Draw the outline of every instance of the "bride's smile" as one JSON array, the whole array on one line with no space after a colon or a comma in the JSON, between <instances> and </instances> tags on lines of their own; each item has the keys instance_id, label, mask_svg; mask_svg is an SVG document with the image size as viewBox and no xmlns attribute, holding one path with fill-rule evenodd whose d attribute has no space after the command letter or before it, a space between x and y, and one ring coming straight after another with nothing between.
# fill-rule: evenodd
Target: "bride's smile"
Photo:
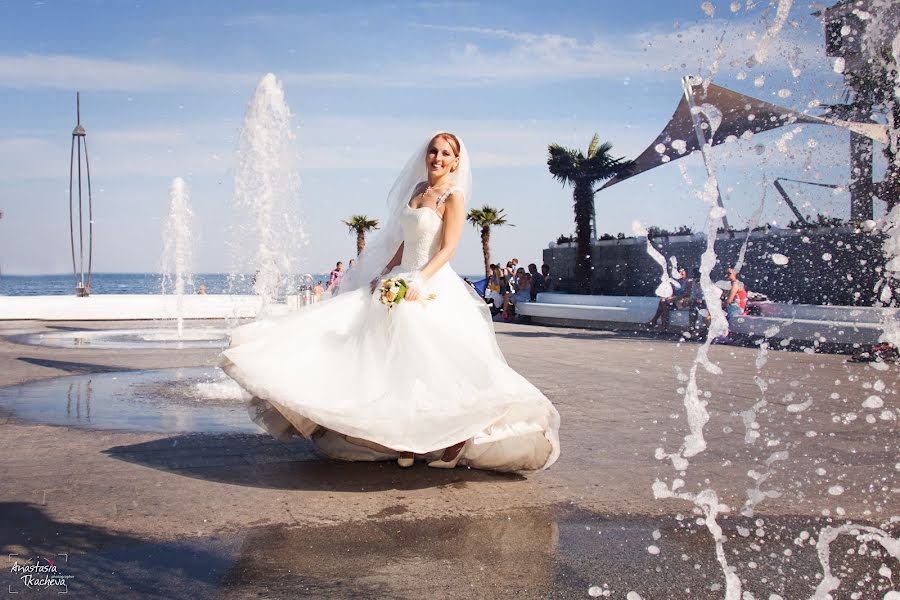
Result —
<instances>
[{"instance_id":1,"label":"bride's smile","mask_svg":"<svg viewBox=\"0 0 900 600\"><path fill-rule=\"evenodd\" d=\"M444 137L437 137L432 142L428 150L426 160L429 172L429 182L433 185L438 181L446 177L455 170L459 163L459 159L456 155L452 146Z\"/></svg>"}]
</instances>

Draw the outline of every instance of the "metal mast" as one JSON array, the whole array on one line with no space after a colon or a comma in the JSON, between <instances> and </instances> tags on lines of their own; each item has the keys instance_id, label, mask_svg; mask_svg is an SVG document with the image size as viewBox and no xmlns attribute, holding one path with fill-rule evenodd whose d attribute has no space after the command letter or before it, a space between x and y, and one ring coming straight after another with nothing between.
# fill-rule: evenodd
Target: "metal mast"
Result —
<instances>
[{"instance_id":1,"label":"metal mast","mask_svg":"<svg viewBox=\"0 0 900 600\"><path fill-rule=\"evenodd\" d=\"M76 101L77 123L72 135L70 158L69 204L70 226L70 237L72 257L73 273L75 280L75 291L77 296L89 296L91 287L92 252L93 240L92 199L86 132L80 121L80 92L76 92ZM82 160L82 148L84 156L84 172L86 176L88 209L87 221L88 235L87 258L87 270L85 270L85 252L84 233L85 223L83 207ZM78 258L76 261L76 244L74 218L75 210L74 201L75 195L76 145L77 147L77 189L78 211L78 239L77 250Z\"/></svg>"}]
</instances>

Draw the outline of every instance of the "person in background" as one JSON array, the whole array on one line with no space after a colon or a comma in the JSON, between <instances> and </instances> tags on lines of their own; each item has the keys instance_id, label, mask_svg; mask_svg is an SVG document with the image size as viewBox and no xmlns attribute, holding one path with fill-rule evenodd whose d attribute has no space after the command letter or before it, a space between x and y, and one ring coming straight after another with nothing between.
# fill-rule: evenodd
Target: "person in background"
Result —
<instances>
[{"instance_id":1,"label":"person in background","mask_svg":"<svg viewBox=\"0 0 900 600\"><path fill-rule=\"evenodd\" d=\"M524 268L517 268L515 277L511 285L512 290L506 294L504 305L504 318L508 319L513 316L515 307L521 303L525 303L530 301L530 279Z\"/></svg>"},{"instance_id":2,"label":"person in background","mask_svg":"<svg viewBox=\"0 0 900 600\"><path fill-rule=\"evenodd\" d=\"M512 284L511 279L506 276L505 270L501 270L500 280L499 278L500 286L500 293L502 297L499 307L502 318L507 318L505 311L507 304L507 300L512 292Z\"/></svg>"},{"instance_id":3,"label":"person in background","mask_svg":"<svg viewBox=\"0 0 900 600\"><path fill-rule=\"evenodd\" d=\"M336 294L338 292L344 273L343 261L338 261L335 268L330 273L330 278L328 284L328 289L332 295Z\"/></svg>"},{"instance_id":4,"label":"person in background","mask_svg":"<svg viewBox=\"0 0 900 600\"><path fill-rule=\"evenodd\" d=\"M546 290L545 277L540 273L538 271L535 263L530 263L528 266L528 270L530 282L530 301L534 303L537 299L537 294Z\"/></svg>"},{"instance_id":5,"label":"person in background","mask_svg":"<svg viewBox=\"0 0 900 600\"><path fill-rule=\"evenodd\" d=\"M508 261L504 270L504 274L508 281L511 281L515 276L515 269L512 261Z\"/></svg>"},{"instance_id":6,"label":"person in background","mask_svg":"<svg viewBox=\"0 0 900 600\"><path fill-rule=\"evenodd\" d=\"M542 264L541 271L544 281L544 291L549 292L554 292L556 289L556 284L555 280L551 276L550 267L546 264Z\"/></svg>"},{"instance_id":7,"label":"person in background","mask_svg":"<svg viewBox=\"0 0 900 600\"><path fill-rule=\"evenodd\" d=\"M350 259L348 265L348 270L353 269L355 264L355 259Z\"/></svg>"},{"instance_id":8,"label":"person in background","mask_svg":"<svg viewBox=\"0 0 900 600\"><path fill-rule=\"evenodd\" d=\"M725 311L729 327L728 331L724 335L718 336L712 339L712 344L729 344L733 341L731 337L731 327L734 319L745 314L747 301L747 292L744 283L738 279L737 272L734 267L730 266L725 269L726 280L729 282L729 288L727 293L721 297L722 306ZM711 317L706 317L704 320L708 328L711 322Z\"/></svg>"},{"instance_id":9,"label":"person in background","mask_svg":"<svg viewBox=\"0 0 900 600\"><path fill-rule=\"evenodd\" d=\"M319 302L324 291L324 289L321 281L317 281L317 282L313 289L314 297L315 302Z\"/></svg>"},{"instance_id":10,"label":"person in background","mask_svg":"<svg viewBox=\"0 0 900 600\"><path fill-rule=\"evenodd\" d=\"M651 320L647 325L654 328L659 324L661 330L665 331L669 329L670 310L679 310L691 308L693 286L697 283L693 280L688 278L686 268L680 267L678 271L678 282L679 288L678 293L659 300L656 312Z\"/></svg>"},{"instance_id":11,"label":"person in background","mask_svg":"<svg viewBox=\"0 0 900 600\"><path fill-rule=\"evenodd\" d=\"M206 295L206 288L205 284L201 283L199 286L197 291L198 295Z\"/></svg>"},{"instance_id":12,"label":"person in background","mask_svg":"<svg viewBox=\"0 0 900 600\"><path fill-rule=\"evenodd\" d=\"M485 298L491 301L492 305L492 313L495 314L502 308L504 300L504 294L501 286L502 272L498 265L490 264L490 275L486 289Z\"/></svg>"},{"instance_id":13,"label":"person in background","mask_svg":"<svg viewBox=\"0 0 900 600\"><path fill-rule=\"evenodd\" d=\"M733 266L726 269L726 278L730 283L730 288L728 293L725 297L724 304L727 318L730 324L732 319L745 313L747 302L747 293L744 283L738 279L737 272Z\"/></svg>"},{"instance_id":14,"label":"person in background","mask_svg":"<svg viewBox=\"0 0 900 600\"><path fill-rule=\"evenodd\" d=\"M517 258L513 258L511 261L512 269L511 273L517 273L518 269L518 266L519 262Z\"/></svg>"}]
</instances>

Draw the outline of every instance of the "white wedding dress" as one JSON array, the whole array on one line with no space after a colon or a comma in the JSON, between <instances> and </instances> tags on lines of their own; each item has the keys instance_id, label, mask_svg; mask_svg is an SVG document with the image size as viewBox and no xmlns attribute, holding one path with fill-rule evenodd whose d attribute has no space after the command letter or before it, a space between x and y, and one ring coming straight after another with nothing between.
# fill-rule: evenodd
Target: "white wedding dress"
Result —
<instances>
[{"instance_id":1,"label":"white wedding dress","mask_svg":"<svg viewBox=\"0 0 900 600\"><path fill-rule=\"evenodd\" d=\"M488 307L447 264L420 287L424 295L435 294L432 300L401 302L390 311L365 287L304 308L288 316L248 324L233 331L231 347L223 353L222 365L227 374L255 397L251 407L254 420L282 440L296 433L313 440L322 452L334 458L350 460L396 459L399 450L435 457L445 448L465 440L472 440L460 462L476 468L506 471L527 471L545 469L559 457L559 414L549 400L535 387L508 366L497 345ZM404 244L401 264L386 276L413 273L424 267L440 246L443 219L429 206L416 209L405 206L399 215Z\"/></svg>"}]
</instances>

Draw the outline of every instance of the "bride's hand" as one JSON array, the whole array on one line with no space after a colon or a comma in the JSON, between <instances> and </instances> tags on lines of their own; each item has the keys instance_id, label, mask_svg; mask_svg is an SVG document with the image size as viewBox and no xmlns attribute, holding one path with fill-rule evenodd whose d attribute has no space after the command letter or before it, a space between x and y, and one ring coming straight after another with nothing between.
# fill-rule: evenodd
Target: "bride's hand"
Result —
<instances>
[{"instance_id":1,"label":"bride's hand","mask_svg":"<svg viewBox=\"0 0 900 600\"><path fill-rule=\"evenodd\" d=\"M411 283L407 290L405 294L404 299L408 301L416 301L421 297L421 293L418 287L415 283Z\"/></svg>"}]
</instances>

